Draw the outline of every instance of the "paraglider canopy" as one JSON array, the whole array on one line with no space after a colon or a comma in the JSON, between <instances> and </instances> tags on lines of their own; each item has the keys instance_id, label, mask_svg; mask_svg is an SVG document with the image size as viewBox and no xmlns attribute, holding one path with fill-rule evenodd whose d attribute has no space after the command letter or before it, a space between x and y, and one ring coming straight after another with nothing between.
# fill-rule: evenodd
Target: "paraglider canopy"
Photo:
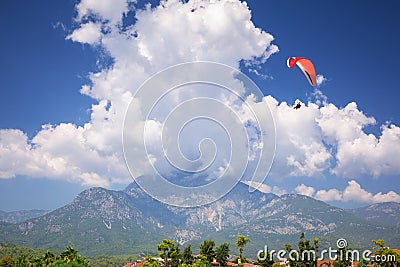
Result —
<instances>
[{"instance_id":1,"label":"paraglider canopy","mask_svg":"<svg viewBox=\"0 0 400 267\"><path fill-rule=\"evenodd\" d=\"M315 69L312 62L309 59L301 57L292 57L287 60L287 67L292 68L296 65L300 68L308 80L311 86L316 87L316 74Z\"/></svg>"}]
</instances>

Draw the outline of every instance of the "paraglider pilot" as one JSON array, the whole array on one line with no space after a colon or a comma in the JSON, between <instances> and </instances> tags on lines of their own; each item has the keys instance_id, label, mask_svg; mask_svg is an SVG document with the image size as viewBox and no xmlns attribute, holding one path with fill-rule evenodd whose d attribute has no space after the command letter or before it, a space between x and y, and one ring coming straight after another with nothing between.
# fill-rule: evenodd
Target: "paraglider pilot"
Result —
<instances>
[{"instance_id":1,"label":"paraglider pilot","mask_svg":"<svg viewBox=\"0 0 400 267\"><path fill-rule=\"evenodd\" d=\"M297 109L296 110L300 108L301 107L301 103L300 102L296 102L298 103L293 107L293 109Z\"/></svg>"}]
</instances>

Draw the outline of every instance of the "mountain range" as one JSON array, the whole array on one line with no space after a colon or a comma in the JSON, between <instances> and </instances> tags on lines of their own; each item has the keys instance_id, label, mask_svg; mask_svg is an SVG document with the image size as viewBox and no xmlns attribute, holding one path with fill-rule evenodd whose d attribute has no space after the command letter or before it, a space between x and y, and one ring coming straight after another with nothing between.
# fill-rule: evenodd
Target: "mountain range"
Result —
<instances>
[{"instance_id":1,"label":"mountain range","mask_svg":"<svg viewBox=\"0 0 400 267\"><path fill-rule=\"evenodd\" d=\"M0 225L0 240L31 247L57 250L61 250L71 244L84 255L117 255L158 253L155 246L165 238L176 240L182 247L191 244L194 251L203 240L212 239L217 243L230 242L233 254L236 236L240 234L249 237L252 241L246 246L245 253L254 258L257 252L265 246L275 249L282 249L285 243L296 244L301 233L305 233L307 239L319 238L321 247L335 246L337 238L345 238L352 248L372 248L371 239L384 239L390 247L400 247L400 203L382 203L359 209L347 210L341 209L304 195L290 194L279 196L258 191L250 193L247 185L240 183L224 197L209 205L193 208L179 208L166 205L151 198L133 182L125 190L117 191L96 187L83 191L70 203L65 206L50 212L44 212L25 220L3 221Z\"/></svg>"},{"instance_id":2,"label":"mountain range","mask_svg":"<svg viewBox=\"0 0 400 267\"><path fill-rule=\"evenodd\" d=\"M354 214L358 216L366 219L370 221L377 222L383 224L389 225L400 226L400 204L395 202L387 202L381 203L373 204L369 206L350 210L349 211Z\"/></svg>"},{"instance_id":3,"label":"mountain range","mask_svg":"<svg viewBox=\"0 0 400 267\"><path fill-rule=\"evenodd\" d=\"M50 211L46 210L31 210L13 211L9 212L1 211L0 209L0 222L11 223L17 223L22 222L26 220L41 216Z\"/></svg>"}]
</instances>

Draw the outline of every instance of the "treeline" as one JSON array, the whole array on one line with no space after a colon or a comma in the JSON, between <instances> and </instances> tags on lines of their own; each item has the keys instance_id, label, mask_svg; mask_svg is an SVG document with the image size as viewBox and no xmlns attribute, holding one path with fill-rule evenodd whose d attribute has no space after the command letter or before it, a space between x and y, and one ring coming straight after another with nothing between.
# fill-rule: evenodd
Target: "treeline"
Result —
<instances>
[{"instance_id":1,"label":"treeline","mask_svg":"<svg viewBox=\"0 0 400 267\"><path fill-rule=\"evenodd\" d=\"M213 239L203 241L200 245L199 249L200 251L199 255L193 255L191 244L187 245L182 252L179 246L174 240L164 239L161 243L157 245L157 249L159 252L158 256L163 259L162 263L149 255L145 259L143 265L147 267L190 267L188 266L197 267L209 267L214 260L222 266L226 266L227 263L230 257L230 243L226 242L219 244L217 247ZM250 242L250 239L240 234L236 239L236 248L239 255L232 260L242 266L244 262L248 262L247 258L243 255L243 251L246 244Z\"/></svg>"},{"instance_id":2,"label":"treeline","mask_svg":"<svg viewBox=\"0 0 400 267\"><path fill-rule=\"evenodd\" d=\"M62 251L48 251L41 249L35 249L14 244L6 242L0 241L0 266L49 266L59 260L57 264L61 264L62 260L61 257ZM86 266L107 267L120 267L124 265L128 262L136 261L137 256L121 256L99 255L96 256L90 256L86 257ZM70 266L78 264L76 261L70 261L67 265ZM76 251L76 254L79 255L77 250L71 247L73 251ZM52 254L54 257L48 257ZM11 263L14 262L14 265ZM51 260L47 259L51 258Z\"/></svg>"},{"instance_id":3,"label":"treeline","mask_svg":"<svg viewBox=\"0 0 400 267\"><path fill-rule=\"evenodd\" d=\"M226 242L222 243L217 246L213 239L204 240L196 251L200 251L198 255L194 255L190 244L183 248L173 240L165 239L156 246L158 251L158 259L152 256L148 255L142 262L143 267L210 267L217 262L221 266L226 266L229 261L237 263L239 267L245 263L250 262L243 253L245 246L252 240L242 235L236 237L234 256L232 256L230 243ZM55 267L87 267L91 266L102 267L122 267L128 262L134 262L137 257L115 257L103 255L91 258L86 258L80 255L72 246L68 246L64 251L57 253L48 250L44 251L3 243L0 242L0 267L42 267L46 266ZM313 254L319 256L320 250L318 237L311 240L305 239L304 233L301 233L299 241L296 245L286 244L282 250L292 253L292 255L306 255L304 257L293 259L288 255L275 255L276 251L269 251L267 247L257 252L257 258L252 264L264 267L279 267L282 262L275 262L279 257L288 259L285 264L291 267L320 267L315 257L311 257ZM371 253L376 257L385 258L390 260L377 262L376 260L366 261L362 260L358 263L358 267L367 267L371 265L381 267L400 267L400 257L396 252L385 245L384 240L372 240L373 246ZM352 258L339 258L328 265L321 265L323 266L344 267L351 266L356 259ZM353 250L346 245L336 251L338 255L346 255ZM391 255L395 257L388 257Z\"/></svg>"},{"instance_id":4,"label":"treeline","mask_svg":"<svg viewBox=\"0 0 400 267\"><path fill-rule=\"evenodd\" d=\"M35 255L35 256L30 255L28 256L24 254L19 255L15 260L12 255L7 255L3 256L0 260L0 267L41 267L45 266L56 267L61 267L65 266L72 267L86 267L90 266L89 262L82 256L78 252L78 251L71 246L68 246L65 251L61 252L59 255L55 255L52 251L48 250L43 253L43 255L39 256Z\"/></svg>"},{"instance_id":5,"label":"treeline","mask_svg":"<svg viewBox=\"0 0 400 267\"><path fill-rule=\"evenodd\" d=\"M400 267L400 257L396 252L385 245L383 240L372 240L373 245L370 255L372 259L368 260L357 257L354 250L347 246L347 241L341 238L336 242L345 241L345 245L337 243L337 247L333 247L335 259L326 258L326 249L321 250L318 237L311 240L305 239L305 234L301 233L297 245L288 244L284 245L283 249L278 251L272 250L270 252L267 246L262 250L258 251L256 260L252 264L264 267L279 267L283 265L293 267L325 267L329 266L338 267L342 267L353 266L353 262L358 261L358 267L367 267L371 266L380 267ZM236 240L236 248L238 255L230 259L230 243L222 243L216 247L214 240L205 240L200 245L200 253L197 255L193 255L191 245L187 245L182 252L179 246L173 240L165 239L156 246L159 252L158 256L163 260L159 261L148 255L142 264L146 267L209 267L213 265L227 266L228 260L241 266L249 261L243 254L244 247L250 242L249 238L239 235ZM280 252L284 252L284 254L276 255ZM386 259L379 261L376 259ZM321 255L324 258L320 259Z\"/></svg>"}]
</instances>

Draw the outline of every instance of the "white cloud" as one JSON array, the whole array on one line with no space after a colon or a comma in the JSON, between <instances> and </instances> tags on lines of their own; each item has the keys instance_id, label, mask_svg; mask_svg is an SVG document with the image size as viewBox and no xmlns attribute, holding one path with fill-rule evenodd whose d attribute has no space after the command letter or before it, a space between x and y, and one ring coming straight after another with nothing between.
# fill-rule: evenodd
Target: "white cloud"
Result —
<instances>
[{"instance_id":1,"label":"white cloud","mask_svg":"<svg viewBox=\"0 0 400 267\"><path fill-rule=\"evenodd\" d=\"M386 193L385 194L380 192L374 195L373 194L372 202L376 203L389 202L399 202L400 204L400 195L397 193L393 191L388 191L390 192Z\"/></svg>"},{"instance_id":2,"label":"white cloud","mask_svg":"<svg viewBox=\"0 0 400 267\"><path fill-rule=\"evenodd\" d=\"M317 75L316 80L317 87L321 86L323 83L327 82L327 78L326 78L322 75L318 74L320 75Z\"/></svg>"},{"instance_id":3,"label":"white cloud","mask_svg":"<svg viewBox=\"0 0 400 267\"><path fill-rule=\"evenodd\" d=\"M374 194L362 188L360 184L354 180L350 180L348 184L343 191L333 188L326 190L323 189L319 190L314 194L315 190L313 187L302 185L296 187L295 191L299 193L314 197L315 198L322 201L330 201L353 202L371 204L371 203L394 202L400 202L400 195L394 191L390 191L387 193L377 192L379 193Z\"/></svg>"},{"instance_id":4,"label":"white cloud","mask_svg":"<svg viewBox=\"0 0 400 267\"><path fill-rule=\"evenodd\" d=\"M325 190L318 190L315 195L314 197L319 200L324 201L338 201L342 200L343 194L339 190L332 188L333 189Z\"/></svg>"},{"instance_id":5,"label":"white cloud","mask_svg":"<svg viewBox=\"0 0 400 267\"><path fill-rule=\"evenodd\" d=\"M350 180L345 188L341 191L335 188L332 188L327 190L321 189L317 191L314 187L301 184L295 187L294 191L299 194L308 196L322 201L329 202L333 201L340 202L352 202L368 204L376 203L389 202L400 202L400 194L393 191L390 191L386 193L379 192L375 194L373 194L362 188L358 182L354 180ZM245 181L244 183L255 188L260 191L266 193L273 193L278 195L287 194L286 190L284 190L276 186L272 187L266 184L253 182L249 181Z\"/></svg>"},{"instance_id":6,"label":"white cloud","mask_svg":"<svg viewBox=\"0 0 400 267\"><path fill-rule=\"evenodd\" d=\"M301 109L295 110L285 102L279 103L271 96L266 96L265 100L270 106L275 121L277 136L277 149L274 164L271 170L272 176L284 177L291 176L309 176L322 175L324 171L330 167L330 162L332 154L324 144L321 134L321 130L316 123L316 118L320 116L320 111L318 106L311 103L307 106L303 103Z\"/></svg>"},{"instance_id":7,"label":"white cloud","mask_svg":"<svg viewBox=\"0 0 400 267\"><path fill-rule=\"evenodd\" d=\"M98 100L91 108L91 120L81 127L70 123L62 123L58 125L46 125L31 140L20 130L1 130L0 147L0 177L9 178L19 175L57 179L65 179L91 185L111 186L116 183L127 183L131 179L124 162L122 151L121 137L124 115L129 102L137 88L150 76L168 66L179 63L195 60L206 60L219 62L238 67L241 60L264 62L272 54L277 51L276 46L272 45L273 36L255 27L251 20L251 13L245 2L235 1L192 1L185 3L178 1L162 1L159 6L136 11L136 24L122 28L122 17L128 14L132 1L118 0L82 0L77 5L77 26L67 38L73 41L93 45L102 51L106 50L114 63L96 73L90 74L91 84L82 86L81 93ZM139 159L135 175L146 173ZM155 153L152 161L157 162L163 155ZM149 124L160 126L155 119ZM141 133L136 133L139 139L143 140Z\"/></svg>"},{"instance_id":8,"label":"white cloud","mask_svg":"<svg viewBox=\"0 0 400 267\"><path fill-rule=\"evenodd\" d=\"M309 102L313 102L319 106L323 105L324 106L328 105L328 99L326 95L324 95L324 94L321 90L316 88L313 92L310 98L309 97Z\"/></svg>"},{"instance_id":9,"label":"white cloud","mask_svg":"<svg viewBox=\"0 0 400 267\"><path fill-rule=\"evenodd\" d=\"M89 185L102 186L108 187L113 182L117 183L122 181L127 182L125 171L125 167L123 163L116 153L112 152L110 153L102 152L98 147L90 145L85 135L91 132L85 127L90 127L89 123L83 127L78 127L72 124L67 124L63 123L57 126L45 125L43 128L30 142L26 135L19 130L0 130L0 173L3 178L10 178L19 175L24 175L32 177L48 177L54 179L63 179Z\"/></svg>"},{"instance_id":10,"label":"white cloud","mask_svg":"<svg viewBox=\"0 0 400 267\"><path fill-rule=\"evenodd\" d=\"M313 187L304 185L305 184L302 184L298 185L295 189L295 191L299 194L307 196L313 196L313 195L315 191L315 189Z\"/></svg>"},{"instance_id":11,"label":"white cloud","mask_svg":"<svg viewBox=\"0 0 400 267\"><path fill-rule=\"evenodd\" d=\"M98 43L101 37L101 24L97 23L89 22L81 25L78 29L74 30L72 34L68 35L66 39L69 39L75 42L77 42L89 44L94 44Z\"/></svg>"},{"instance_id":12,"label":"white cloud","mask_svg":"<svg viewBox=\"0 0 400 267\"><path fill-rule=\"evenodd\" d=\"M353 180L352 180L348 182L348 186L344 189L343 194L343 201L347 202L349 201L362 202L366 203L371 202L373 197L372 193L368 192L365 190L361 188L360 184Z\"/></svg>"},{"instance_id":13,"label":"white cloud","mask_svg":"<svg viewBox=\"0 0 400 267\"><path fill-rule=\"evenodd\" d=\"M29 162L30 155L29 157L31 147L28 143L28 138L26 134L19 130L13 129L0 129L0 176L3 178L10 178L15 177L17 169L27 169L27 162Z\"/></svg>"},{"instance_id":14,"label":"white cloud","mask_svg":"<svg viewBox=\"0 0 400 267\"><path fill-rule=\"evenodd\" d=\"M362 111L358 110L356 103L352 102L342 109L339 109L332 104L320 108L321 116L316 119L326 142L337 148L336 159L336 166L330 171L335 175L347 177L358 176L361 174L367 174L377 177L383 175L396 175L400 174L400 166L397 161L400 155L400 128L394 125L383 125L381 135L378 137L372 134L368 134L364 132L363 128L369 125L376 123L374 118L365 116Z\"/></svg>"},{"instance_id":15,"label":"white cloud","mask_svg":"<svg viewBox=\"0 0 400 267\"><path fill-rule=\"evenodd\" d=\"M82 20L82 19L91 15L94 15L98 17L103 20L109 21L113 24L116 24L120 22L124 14L128 12L129 3L134 1L118 0L82 0L77 4L76 8L78 12L77 20Z\"/></svg>"},{"instance_id":16,"label":"white cloud","mask_svg":"<svg viewBox=\"0 0 400 267\"><path fill-rule=\"evenodd\" d=\"M316 103L309 102L308 104L302 103L301 109L295 110L285 102L279 103L271 96L266 96L265 100L270 106L275 121L277 133L277 149L274 164L271 171L271 175L280 177L295 176L321 176L328 171L332 174L346 178L357 177L364 174L376 177L387 175L400 175L400 167L398 160L400 153L400 128L392 124L382 126L380 136L365 133L364 127L376 124L375 118L366 116L353 101L341 109L331 103L327 103L327 99L322 99L322 104L316 97ZM322 92L318 94L323 96Z\"/></svg>"},{"instance_id":17,"label":"white cloud","mask_svg":"<svg viewBox=\"0 0 400 267\"><path fill-rule=\"evenodd\" d=\"M287 191L284 189L274 186L272 187L268 185L263 183L259 183L254 181L244 181L242 182L252 187L257 189L259 191L265 193L272 193L276 195L280 196L284 194L287 194Z\"/></svg>"},{"instance_id":18,"label":"white cloud","mask_svg":"<svg viewBox=\"0 0 400 267\"><path fill-rule=\"evenodd\" d=\"M207 60L221 62L236 67L242 58L250 69L262 63L272 54L279 50L272 44L273 36L255 27L251 20L251 14L245 2L233 1L210 2L206 1L190 1L186 4L176 1L166 1L154 9L136 10L137 23L123 32L113 32L104 36L101 40L102 44L109 52L115 62L113 67L91 75L93 86L83 86L81 92L98 99L107 99L113 103L117 114L121 114L135 88L151 74L167 66L182 62L194 60ZM341 109L332 104L328 104L327 98L318 90L315 97L315 105L310 103L295 111L284 102L279 103L271 96L264 98L273 111L277 129L277 151L272 174L279 176L311 176L320 175L329 170L334 174L348 176L371 172L365 169L356 169L356 164L348 164L348 159L354 156L347 149L347 142L353 142L364 134L363 127L375 122L374 118L366 117L353 102ZM376 162L382 162L378 169L371 163L369 169L375 171L375 176L400 173L392 162L395 157L390 158L378 153L375 157ZM387 131L382 131L382 137L387 143L396 142L396 138L389 140ZM324 76L319 75L320 84L327 80ZM393 153L400 150L392 149Z\"/></svg>"},{"instance_id":19,"label":"white cloud","mask_svg":"<svg viewBox=\"0 0 400 267\"><path fill-rule=\"evenodd\" d=\"M276 51L271 43L273 39L271 35L255 27L251 20L251 13L245 2L235 1L190 1L186 4L176 0L164 2L156 8L138 11L136 16L138 20L133 29L137 34L136 43L140 55L153 66L159 69L181 62L196 60L204 60L221 62L237 68L240 60L249 60L262 57L263 61Z\"/></svg>"},{"instance_id":20,"label":"white cloud","mask_svg":"<svg viewBox=\"0 0 400 267\"><path fill-rule=\"evenodd\" d=\"M350 201L368 203L394 202L400 202L400 195L394 191L390 191L387 193L377 192L379 193L373 194L371 193L362 188L361 187L356 181L352 180L348 182L348 185L343 192L343 201Z\"/></svg>"}]
</instances>

